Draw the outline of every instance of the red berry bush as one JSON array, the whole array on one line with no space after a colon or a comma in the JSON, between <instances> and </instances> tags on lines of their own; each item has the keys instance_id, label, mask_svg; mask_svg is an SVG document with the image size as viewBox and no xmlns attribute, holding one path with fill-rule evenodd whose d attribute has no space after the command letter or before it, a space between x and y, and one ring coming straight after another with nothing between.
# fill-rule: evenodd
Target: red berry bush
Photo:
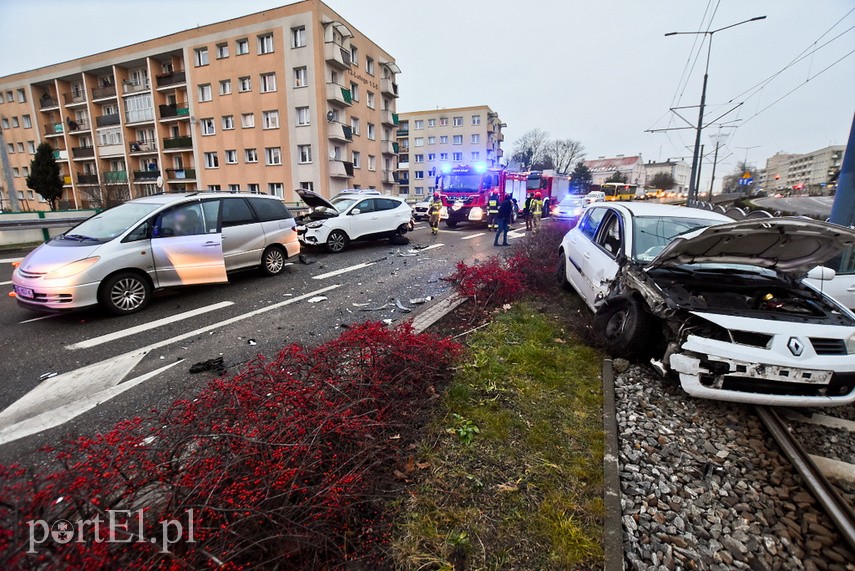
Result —
<instances>
[{"instance_id":1,"label":"red berry bush","mask_svg":"<svg viewBox=\"0 0 855 571\"><path fill-rule=\"evenodd\" d=\"M122 422L107 433L73 440L52 453L52 462L35 473L15 466L0 466L0 569L211 568L375 568L385 566L383 543L387 535L380 512L394 480L392 474L404 461L407 437L435 392L434 387L446 380L462 348L449 340L415 332L407 324L391 330L375 322L350 328L337 339L311 349L288 345L272 361L259 357L233 377L214 380L193 399L177 401L166 412ZM70 525L72 536L48 536L62 519ZM110 516L119 524L108 526Z\"/></svg>"}]
</instances>

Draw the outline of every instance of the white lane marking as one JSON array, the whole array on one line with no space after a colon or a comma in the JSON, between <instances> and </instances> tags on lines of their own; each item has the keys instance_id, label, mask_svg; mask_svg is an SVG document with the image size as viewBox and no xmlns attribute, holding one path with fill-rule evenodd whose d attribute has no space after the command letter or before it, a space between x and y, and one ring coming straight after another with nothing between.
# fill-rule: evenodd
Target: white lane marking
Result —
<instances>
[{"instance_id":1,"label":"white lane marking","mask_svg":"<svg viewBox=\"0 0 855 571\"><path fill-rule=\"evenodd\" d=\"M423 247L420 251L422 252L440 247L444 246L444 244L442 243L436 243L438 244L433 244L424 248Z\"/></svg>"},{"instance_id":2,"label":"white lane marking","mask_svg":"<svg viewBox=\"0 0 855 571\"><path fill-rule=\"evenodd\" d=\"M509 232L508 233L508 237L511 238L520 238L525 237L526 233L521 233L518 231L511 231Z\"/></svg>"},{"instance_id":3,"label":"white lane marking","mask_svg":"<svg viewBox=\"0 0 855 571\"><path fill-rule=\"evenodd\" d=\"M19 322L19 324L23 324L37 321L56 317L60 315L59 313L53 313L55 314L50 314L41 316L39 317L33 318Z\"/></svg>"},{"instance_id":4,"label":"white lane marking","mask_svg":"<svg viewBox=\"0 0 855 571\"><path fill-rule=\"evenodd\" d=\"M485 235L485 233L478 233L463 237L462 236L461 240L467 240L475 238L481 236Z\"/></svg>"},{"instance_id":5,"label":"white lane marking","mask_svg":"<svg viewBox=\"0 0 855 571\"><path fill-rule=\"evenodd\" d=\"M48 380L64 383L68 389L73 389L76 395L83 393L77 400L58 402L56 408L46 410L0 429L0 445L58 426L109 400L170 368L181 363L183 359L124 382L115 384L90 393L86 393L80 389L92 388L86 385L93 379L79 376L73 379L68 378L74 371ZM102 369L95 374L100 376L101 380L109 373L109 369ZM46 381L25 396L30 396L45 385ZM108 377L107 380L116 380ZM86 368L77 370L82 371Z\"/></svg>"},{"instance_id":6,"label":"white lane marking","mask_svg":"<svg viewBox=\"0 0 855 571\"><path fill-rule=\"evenodd\" d=\"M65 349L74 350L89 348L132 335L185 319L187 319L233 305L235 302L227 301L180 313L172 316L111 333L69 345L65 346Z\"/></svg>"},{"instance_id":7,"label":"white lane marking","mask_svg":"<svg viewBox=\"0 0 855 571\"><path fill-rule=\"evenodd\" d=\"M12 258L0 259L0 263L10 263L19 262L23 260L24 258L22 257L18 257L20 258Z\"/></svg>"},{"instance_id":8,"label":"white lane marking","mask_svg":"<svg viewBox=\"0 0 855 571\"><path fill-rule=\"evenodd\" d=\"M341 269L332 271L322 274L313 277L313 279L318 280L324 279L346 273L367 267L372 265L376 262L367 262L348 267Z\"/></svg>"},{"instance_id":9,"label":"white lane marking","mask_svg":"<svg viewBox=\"0 0 855 571\"><path fill-rule=\"evenodd\" d=\"M5 410L0 411L0 444L61 424L104 402L137 384L154 376L180 361L123 383L122 379L150 352L188 338L286 306L341 287L341 284L335 284L191 331L165 339L98 363L67 372L44 381ZM55 424L49 420L55 412L58 420ZM80 407L75 406L79 400Z\"/></svg>"},{"instance_id":10,"label":"white lane marking","mask_svg":"<svg viewBox=\"0 0 855 571\"><path fill-rule=\"evenodd\" d=\"M0 286L5 285L13 284L12 283L12 281L3 281L5 282L0 282Z\"/></svg>"}]
</instances>

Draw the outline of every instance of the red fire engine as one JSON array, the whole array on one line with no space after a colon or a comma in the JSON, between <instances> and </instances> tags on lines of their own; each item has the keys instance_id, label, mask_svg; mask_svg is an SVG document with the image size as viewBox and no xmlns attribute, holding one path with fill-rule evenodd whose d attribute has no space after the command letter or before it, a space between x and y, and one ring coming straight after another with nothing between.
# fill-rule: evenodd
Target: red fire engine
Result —
<instances>
[{"instance_id":1,"label":"red fire engine","mask_svg":"<svg viewBox=\"0 0 855 571\"><path fill-rule=\"evenodd\" d=\"M547 217L563 198L570 193L570 182L571 178L567 175L560 175L550 171L528 171L526 172L512 172L506 173L505 191L511 193L512 197L517 200L519 207L523 208L527 195L539 192L544 203L543 215Z\"/></svg>"},{"instance_id":2,"label":"red fire engine","mask_svg":"<svg viewBox=\"0 0 855 571\"><path fill-rule=\"evenodd\" d=\"M506 172L502 169L489 169L484 165L479 164L472 166L468 165L450 166L444 167L437 178L436 185L437 190L441 193L443 205L446 209L448 216L446 220L447 227L454 228L461 222L467 222L481 224L486 224L488 220L487 208L490 194L494 192L498 195L499 202L504 198L504 193Z\"/></svg>"}]
</instances>

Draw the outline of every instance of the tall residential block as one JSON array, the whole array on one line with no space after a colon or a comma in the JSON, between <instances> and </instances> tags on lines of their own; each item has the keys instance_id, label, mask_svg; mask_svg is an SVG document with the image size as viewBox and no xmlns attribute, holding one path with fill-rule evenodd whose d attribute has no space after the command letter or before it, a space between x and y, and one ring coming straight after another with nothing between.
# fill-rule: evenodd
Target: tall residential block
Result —
<instances>
[{"instance_id":1,"label":"tall residential block","mask_svg":"<svg viewBox=\"0 0 855 571\"><path fill-rule=\"evenodd\" d=\"M499 118L498 114L486 105L401 113L396 135L398 152L397 178L400 194L418 197L431 193L434 189L436 176L445 167L481 164L487 168L499 167L503 151L500 145L504 139L502 128L506 126Z\"/></svg>"},{"instance_id":2,"label":"tall residential block","mask_svg":"<svg viewBox=\"0 0 855 571\"><path fill-rule=\"evenodd\" d=\"M12 176L4 186L15 192L23 210L48 208L26 186L25 179L37 144L49 142L61 167L65 185L61 204L70 209L102 204L108 194L136 197L158 192L201 190L237 190L273 194L291 202L299 200L293 189L307 188L329 197L344 188L363 187L393 192L395 181L396 76L400 71L392 57L319 0L306 1L176 33L89 56L0 78L0 133Z\"/></svg>"}]
</instances>

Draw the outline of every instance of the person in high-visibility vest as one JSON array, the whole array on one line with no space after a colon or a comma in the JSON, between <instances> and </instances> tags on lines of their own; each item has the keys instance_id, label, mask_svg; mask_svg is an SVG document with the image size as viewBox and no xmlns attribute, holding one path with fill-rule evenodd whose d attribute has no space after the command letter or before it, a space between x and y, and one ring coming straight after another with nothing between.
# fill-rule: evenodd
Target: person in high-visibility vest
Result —
<instances>
[{"instance_id":1,"label":"person in high-visibility vest","mask_svg":"<svg viewBox=\"0 0 855 571\"><path fill-rule=\"evenodd\" d=\"M487 207L488 219L488 229L497 229L496 218L499 211L499 206L498 195L494 192L490 194Z\"/></svg>"},{"instance_id":2,"label":"person in high-visibility vest","mask_svg":"<svg viewBox=\"0 0 855 571\"><path fill-rule=\"evenodd\" d=\"M441 196L438 192L433 194L433 199L428 209L429 223L433 235L437 235L441 216L442 204Z\"/></svg>"},{"instance_id":3,"label":"person in high-visibility vest","mask_svg":"<svg viewBox=\"0 0 855 571\"><path fill-rule=\"evenodd\" d=\"M540 227L541 219L544 206L541 193L537 192L530 204L530 210L533 229L533 233L537 233Z\"/></svg>"}]
</instances>

